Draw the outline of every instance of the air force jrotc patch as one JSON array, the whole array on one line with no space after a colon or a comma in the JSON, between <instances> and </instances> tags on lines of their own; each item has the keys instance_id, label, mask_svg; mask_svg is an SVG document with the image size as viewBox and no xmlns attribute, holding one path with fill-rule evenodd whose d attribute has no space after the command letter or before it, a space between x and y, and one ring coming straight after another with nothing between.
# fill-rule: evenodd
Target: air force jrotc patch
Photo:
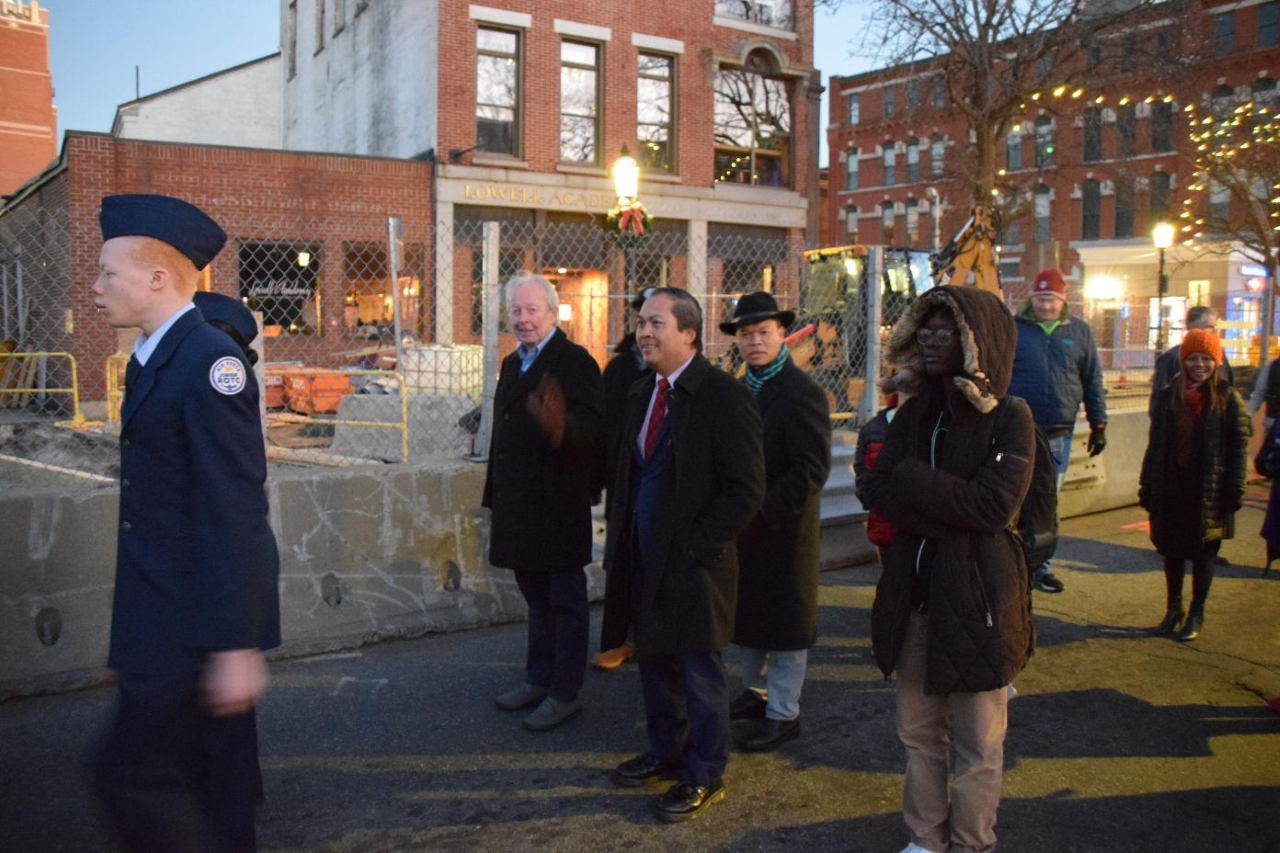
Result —
<instances>
[{"instance_id":1,"label":"air force jrotc patch","mask_svg":"<svg viewBox=\"0 0 1280 853\"><path fill-rule=\"evenodd\" d=\"M212 387L220 393L226 395L235 395L244 389L246 384L246 369L238 358L229 356L221 358L213 364L210 370L209 377Z\"/></svg>"}]
</instances>

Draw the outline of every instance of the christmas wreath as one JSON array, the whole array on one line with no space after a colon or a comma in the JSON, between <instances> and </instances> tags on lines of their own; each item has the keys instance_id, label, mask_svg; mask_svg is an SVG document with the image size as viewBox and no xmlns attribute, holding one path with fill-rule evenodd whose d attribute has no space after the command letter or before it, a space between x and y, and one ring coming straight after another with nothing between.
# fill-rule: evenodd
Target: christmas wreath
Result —
<instances>
[{"instance_id":1,"label":"christmas wreath","mask_svg":"<svg viewBox=\"0 0 1280 853\"><path fill-rule=\"evenodd\" d=\"M647 230L653 219L639 200L621 203L607 212L604 225L607 232L611 233L622 247L631 247L640 245L648 238Z\"/></svg>"}]
</instances>

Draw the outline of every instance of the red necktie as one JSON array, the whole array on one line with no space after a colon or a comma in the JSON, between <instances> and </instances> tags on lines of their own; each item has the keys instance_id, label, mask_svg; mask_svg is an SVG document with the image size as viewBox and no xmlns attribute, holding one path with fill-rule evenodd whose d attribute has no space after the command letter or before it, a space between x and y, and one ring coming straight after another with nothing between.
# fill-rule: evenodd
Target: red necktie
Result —
<instances>
[{"instance_id":1,"label":"red necktie","mask_svg":"<svg viewBox=\"0 0 1280 853\"><path fill-rule=\"evenodd\" d=\"M657 390L645 436L644 445L644 459L648 460L653 452L661 426L665 416L667 399L670 388L669 382L664 378L660 378L657 385Z\"/></svg>"}]
</instances>

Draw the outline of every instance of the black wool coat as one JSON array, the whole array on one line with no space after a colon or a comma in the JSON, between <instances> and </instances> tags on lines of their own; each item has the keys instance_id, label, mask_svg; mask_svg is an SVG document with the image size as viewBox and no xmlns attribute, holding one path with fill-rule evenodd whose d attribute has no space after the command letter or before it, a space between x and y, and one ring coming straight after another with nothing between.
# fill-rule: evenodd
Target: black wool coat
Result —
<instances>
[{"instance_id":1,"label":"black wool coat","mask_svg":"<svg viewBox=\"0 0 1280 853\"><path fill-rule=\"evenodd\" d=\"M677 379L668 398L670 453L662 479L656 540L648 546L652 564L645 567L638 603L633 600L635 522L632 489L638 466L621 457L613 479L605 557L607 576L602 648L612 648L625 642L628 624L635 624L637 654L644 657L718 651L732 639L738 588L738 536L761 507L765 480L760 416L752 395L738 380L716 369L699 353ZM630 452L644 420L657 377L649 374L632 384L625 411L622 447Z\"/></svg>"},{"instance_id":2,"label":"black wool coat","mask_svg":"<svg viewBox=\"0 0 1280 853\"><path fill-rule=\"evenodd\" d=\"M489 563L516 571L547 572L579 570L591 560L592 540L591 507L603 451L603 394L600 370L590 354L557 329L548 343L522 376L518 352L504 358L496 391L490 455L482 504L491 510ZM527 408L528 398L544 382L558 382L565 399L565 429L560 447L554 447Z\"/></svg>"},{"instance_id":3,"label":"black wool coat","mask_svg":"<svg viewBox=\"0 0 1280 853\"><path fill-rule=\"evenodd\" d=\"M789 359L781 371L762 385L756 400L762 418L766 483L763 507L738 539L739 565L739 590L734 642L750 648L781 651L811 648L817 638L818 567L820 536L820 494L831 468L829 403L821 387Z\"/></svg>"},{"instance_id":4,"label":"black wool coat","mask_svg":"<svg viewBox=\"0 0 1280 853\"><path fill-rule=\"evenodd\" d=\"M1252 430L1247 410L1239 394L1222 379L1216 379L1218 391L1225 399L1225 408L1218 416L1207 410L1201 417L1197 431L1201 437L1197 449L1201 488L1198 494L1178 494L1174 484L1177 447L1177 429L1169 402L1175 386L1169 384L1160 392L1152 409L1149 439L1140 474L1139 503L1150 515L1151 540L1159 553L1173 557L1191 558L1200 555L1203 545L1234 537L1234 515L1242 506L1247 468L1247 444ZM1199 501L1198 525L1187 526L1188 517L1195 518L1196 514L1178 510L1177 504L1186 501Z\"/></svg>"}]
</instances>

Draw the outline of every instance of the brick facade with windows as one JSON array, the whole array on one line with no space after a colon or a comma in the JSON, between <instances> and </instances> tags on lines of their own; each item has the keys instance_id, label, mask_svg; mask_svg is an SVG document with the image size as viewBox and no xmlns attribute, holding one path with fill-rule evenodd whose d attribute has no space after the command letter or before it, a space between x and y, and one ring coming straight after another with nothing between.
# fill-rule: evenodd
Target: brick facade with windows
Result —
<instances>
[{"instance_id":1,"label":"brick facade with windows","mask_svg":"<svg viewBox=\"0 0 1280 853\"><path fill-rule=\"evenodd\" d=\"M1202 111L1219 91L1232 108L1264 97L1274 106L1280 59L1276 0L1238 3L1193 2L1151 8L1119 22L1098 40L1103 56L1112 58L1096 70L1075 76L1063 92L1045 91L1037 102L1029 99L1016 135L1000 141L998 186L1021 199L1020 215L1005 222L1001 271L1005 284L1028 282L1042 267L1057 266L1078 279L1085 269L1119 266L1140 255L1152 265L1151 226L1162 218L1176 219L1188 185L1194 182L1193 162L1188 156L1188 103ZM828 135L832 180L825 217L835 240L855 236L860 242L929 247L933 210L929 193L934 189L943 201L938 231L943 244L964 224L973 198L966 170L970 139L964 115L932 96L939 76L926 62L831 79ZM1163 79L1153 79L1146 64L1132 60L1136 47L1194 59ZM1223 309L1233 280L1224 272L1213 288L1215 302ZM906 163L912 140L919 140L920 168L912 181ZM930 96L911 98L912 86ZM847 161L856 152L856 168ZM1116 252L1094 252L1099 246Z\"/></svg>"},{"instance_id":2,"label":"brick facade with windows","mask_svg":"<svg viewBox=\"0 0 1280 853\"><path fill-rule=\"evenodd\" d=\"M80 364L82 398L102 400L103 365L109 354L127 350L134 332L112 330L93 310L89 287L97 273L101 241L97 214L103 196L120 193L157 193L183 197L207 211L229 234L228 244L207 269L201 287L245 299L264 314L266 359L273 362L298 361L314 367L334 367L351 362L350 352L365 343L344 316L354 285L345 268L364 246L385 247L388 214L404 218L406 243L429 245L430 165L410 161L121 140L106 135L68 132L59 163L25 189L0 215L11 223L28 217L60 224L37 233L66 235L51 263L62 271L47 278L28 272L28 292L42 317L57 317L65 323L34 323L27 349L71 352ZM290 263L301 246L311 252L310 264L316 271L311 294L301 298L301 325L291 330L255 290L253 267L270 258L269 245L291 252ZM433 338L429 319L406 317L406 325L428 342ZM377 274L376 263L362 262L360 274Z\"/></svg>"}]
</instances>

